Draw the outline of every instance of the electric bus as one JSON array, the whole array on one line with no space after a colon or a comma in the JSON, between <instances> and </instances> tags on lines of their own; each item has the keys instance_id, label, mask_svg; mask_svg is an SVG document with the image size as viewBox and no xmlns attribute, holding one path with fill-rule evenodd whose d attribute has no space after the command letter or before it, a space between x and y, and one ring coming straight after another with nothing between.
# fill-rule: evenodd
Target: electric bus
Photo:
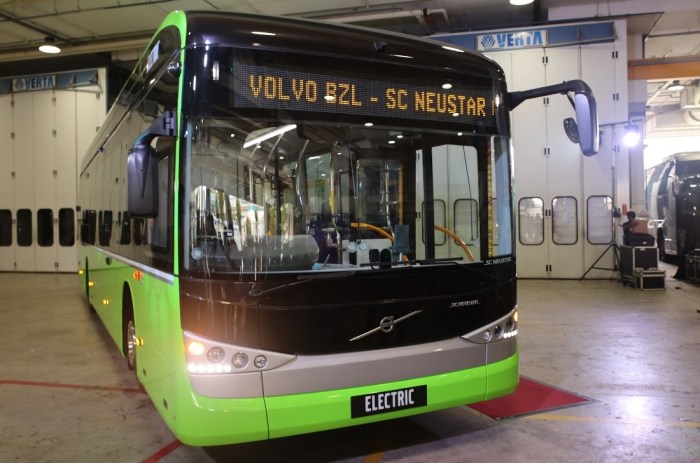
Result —
<instances>
[{"instance_id":1,"label":"electric bus","mask_svg":"<svg viewBox=\"0 0 700 463\"><path fill-rule=\"evenodd\" d=\"M674 154L652 168L647 169L647 202L652 219L658 224L657 235L657 242L661 254L669 259L679 255L682 257L685 250L695 248L700 242L700 216L698 212L700 205L700 152L684 152ZM683 261L678 263L683 266Z\"/></svg>"},{"instance_id":2,"label":"electric bus","mask_svg":"<svg viewBox=\"0 0 700 463\"><path fill-rule=\"evenodd\" d=\"M567 132L587 156L598 150L595 99L584 81L572 81L522 92L508 92L501 67L482 55L436 42L376 30L295 19L230 13L176 11L166 16L110 110L81 166L79 194L80 220L79 267L89 307L96 311L168 427L182 443L203 446L255 441L386 420L482 401L512 393L518 382L517 322L512 158L509 134L509 111L526 99L555 93L569 96L576 116L564 122Z\"/></svg>"}]
</instances>

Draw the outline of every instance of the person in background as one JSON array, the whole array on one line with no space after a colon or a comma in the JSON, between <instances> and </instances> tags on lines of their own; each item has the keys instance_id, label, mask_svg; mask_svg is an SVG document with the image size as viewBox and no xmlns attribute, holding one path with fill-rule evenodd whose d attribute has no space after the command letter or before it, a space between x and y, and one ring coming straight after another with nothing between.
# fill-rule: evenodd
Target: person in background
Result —
<instances>
[{"instance_id":1,"label":"person in background","mask_svg":"<svg viewBox=\"0 0 700 463\"><path fill-rule=\"evenodd\" d=\"M649 213L645 210L643 210L637 215L634 211L630 210L627 214L628 221L622 224L623 230L623 244L631 246L655 246L655 237L649 234L648 226L649 222Z\"/></svg>"},{"instance_id":2,"label":"person in background","mask_svg":"<svg viewBox=\"0 0 700 463\"><path fill-rule=\"evenodd\" d=\"M621 225L623 229L623 245L629 245L630 237L633 233L632 229L636 226L636 214L633 210L629 210L626 214L627 218L627 222L626 222Z\"/></svg>"}]
</instances>

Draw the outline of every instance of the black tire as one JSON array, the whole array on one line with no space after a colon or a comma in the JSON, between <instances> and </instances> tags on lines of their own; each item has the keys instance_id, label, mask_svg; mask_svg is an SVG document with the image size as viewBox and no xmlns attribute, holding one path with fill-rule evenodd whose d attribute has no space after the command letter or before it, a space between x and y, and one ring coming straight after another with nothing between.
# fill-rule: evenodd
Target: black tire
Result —
<instances>
[{"instance_id":1,"label":"black tire","mask_svg":"<svg viewBox=\"0 0 700 463\"><path fill-rule=\"evenodd\" d=\"M87 261L86 260L84 273L85 275L85 291L87 307L91 313L96 313L95 309L91 303L90 298L90 286L89 269Z\"/></svg>"},{"instance_id":2,"label":"black tire","mask_svg":"<svg viewBox=\"0 0 700 463\"><path fill-rule=\"evenodd\" d=\"M123 302L124 315L123 318L123 351L128 370L134 371L134 375L139 390L145 393L146 391L138 377L137 349L139 344L134 317L133 305L129 291L126 287L124 291Z\"/></svg>"},{"instance_id":3,"label":"black tire","mask_svg":"<svg viewBox=\"0 0 700 463\"><path fill-rule=\"evenodd\" d=\"M133 305L130 297L127 292L124 298L123 337L123 353L126 360L127 368L135 372L137 363L136 354L137 342L136 327L133 312Z\"/></svg>"}]
</instances>

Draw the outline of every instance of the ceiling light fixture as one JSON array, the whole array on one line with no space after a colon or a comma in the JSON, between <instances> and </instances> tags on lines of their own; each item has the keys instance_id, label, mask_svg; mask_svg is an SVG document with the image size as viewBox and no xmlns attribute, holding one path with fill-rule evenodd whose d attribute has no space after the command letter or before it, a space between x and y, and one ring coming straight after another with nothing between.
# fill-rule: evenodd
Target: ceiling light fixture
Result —
<instances>
[{"instance_id":1,"label":"ceiling light fixture","mask_svg":"<svg viewBox=\"0 0 700 463\"><path fill-rule=\"evenodd\" d=\"M670 86L669 85L668 90L674 92L682 90L685 88L683 84L681 84L679 80L674 80Z\"/></svg>"},{"instance_id":2,"label":"ceiling light fixture","mask_svg":"<svg viewBox=\"0 0 700 463\"><path fill-rule=\"evenodd\" d=\"M56 54L61 52L61 50L55 43L55 38L51 37L46 37L44 43L37 48L42 52L49 54Z\"/></svg>"},{"instance_id":3,"label":"ceiling light fixture","mask_svg":"<svg viewBox=\"0 0 700 463\"><path fill-rule=\"evenodd\" d=\"M511 0L508 2L512 5L520 6L525 5L532 3L533 3L534 0Z\"/></svg>"}]
</instances>

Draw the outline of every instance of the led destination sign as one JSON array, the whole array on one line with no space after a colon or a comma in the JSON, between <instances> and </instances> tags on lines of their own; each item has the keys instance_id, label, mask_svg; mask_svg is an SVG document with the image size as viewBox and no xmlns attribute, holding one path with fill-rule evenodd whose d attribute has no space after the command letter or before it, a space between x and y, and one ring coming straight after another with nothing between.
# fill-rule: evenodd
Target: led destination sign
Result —
<instances>
[{"instance_id":1,"label":"led destination sign","mask_svg":"<svg viewBox=\"0 0 700 463\"><path fill-rule=\"evenodd\" d=\"M236 67L236 76L234 86L236 106L299 111L416 119L470 124L485 127L494 127L496 106L490 84L465 86L460 84L458 88L444 89L439 87L401 82L395 82L351 74L328 75L284 68L276 68L238 63Z\"/></svg>"}]
</instances>

